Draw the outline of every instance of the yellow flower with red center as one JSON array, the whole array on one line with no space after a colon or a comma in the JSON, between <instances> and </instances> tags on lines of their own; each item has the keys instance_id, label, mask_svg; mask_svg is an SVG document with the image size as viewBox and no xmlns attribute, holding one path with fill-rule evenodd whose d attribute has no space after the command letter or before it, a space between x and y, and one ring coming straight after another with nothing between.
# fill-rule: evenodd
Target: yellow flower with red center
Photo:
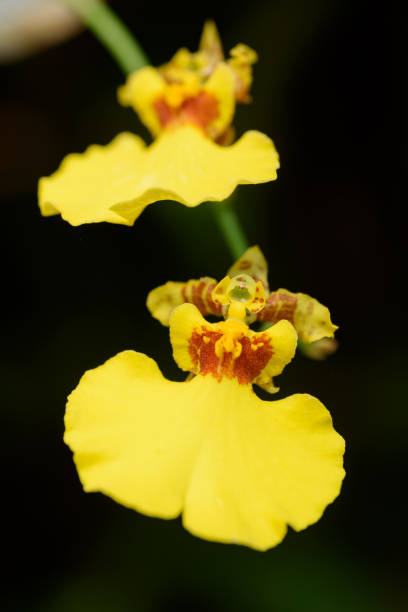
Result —
<instances>
[{"instance_id":1,"label":"yellow flower with red center","mask_svg":"<svg viewBox=\"0 0 408 612\"><path fill-rule=\"evenodd\" d=\"M39 179L39 205L43 215L59 214L72 225L103 221L128 225L132 225L147 205L159 200L175 200L189 207L194 207L205 201L221 201L227 198L239 184L260 183L276 179L279 159L272 141L265 135L257 131L249 131L233 144L232 124L236 102L249 102L249 91L252 80L252 65L257 59L256 53L245 45L239 44L232 50L230 59L225 59L215 25L210 21L205 25L198 53L191 53L186 49L180 49L168 63L157 69L151 66L144 67L129 76L126 83L118 91L119 101L134 108L155 139L149 147L137 136L128 132L121 133L107 146L92 145L82 154L68 154L55 174Z\"/></svg>"},{"instance_id":2,"label":"yellow flower with red center","mask_svg":"<svg viewBox=\"0 0 408 612\"><path fill-rule=\"evenodd\" d=\"M345 440L334 430L330 415L321 402L308 394L298 394L276 401L263 401L253 392L252 383L267 385L292 359L296 351L297 334L293 324L284 318L263 332L252 332L245 321L248 311L259 309L264 300L262 280L236 278L219 290L226 312L226 321L208 323L194 304L184 303L173 308L169 318L170 336L175 361L181 369L192 374L185 382L173 382L164 378L155 362L144 354L128 351L121 352L101 366L86 373L67 401L65 440L74 453L74 460L85 491L100 491L126 506L148 515L169 519L182 514L183 525L193 534L213 541L242 544L262 551L274 546L283 539L289 526L298 531L317 521L325 509L339 494L344 473L342 462ZM211 294L216 299L216 285Z\"/></svg>"}]
</instances>

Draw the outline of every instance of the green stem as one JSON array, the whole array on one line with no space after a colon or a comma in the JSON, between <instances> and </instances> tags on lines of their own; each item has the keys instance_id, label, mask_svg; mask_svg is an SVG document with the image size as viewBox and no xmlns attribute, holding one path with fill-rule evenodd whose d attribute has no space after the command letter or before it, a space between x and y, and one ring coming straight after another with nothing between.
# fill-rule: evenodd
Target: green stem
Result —
<instances>
[{"instance_id":1,"label":"green stem","mask_svg":"<svg viewBox=\"0 0 408 612\"><path fill-rule=\"evenodd\" d=\"M234 197L230 197L229 199L223 202L214 204L212 206L212 210L217 224L229 248L231 254L236 260L250 247L248 240L240 223L234 207Z\"/></svg>"},{"instance_id":2,"label":"green stem","mask_svg":"<svg viewBox=\"0 0 408 612\"><path fill-rule=\"evenodd\" d=\"M109 6L97 0L59 0L64 4L75 10L82 20L111 54L115 59L125 74L129 74L138 69L148 64L149 61L143 50L125 25Z\"/></svg>"},{"instance_id":3,"label":"green stem","mask_svg":"<svg viewBox=\"0 0 408 612\"><path fill-rule=\"evenodd\" d=\"M299 338L298 339L297 344L297 348L305 355L307 355L307 348L308 344L303 341Z\"/></svg>"}]
</instances>

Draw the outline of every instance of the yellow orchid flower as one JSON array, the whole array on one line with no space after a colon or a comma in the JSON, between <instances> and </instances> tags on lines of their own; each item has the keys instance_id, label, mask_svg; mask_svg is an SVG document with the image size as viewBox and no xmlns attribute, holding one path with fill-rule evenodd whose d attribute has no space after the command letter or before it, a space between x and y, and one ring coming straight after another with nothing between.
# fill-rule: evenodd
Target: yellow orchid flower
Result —
<instances>
[{"instance_id":1,"label":"yellow orchid flower","mask_svg":"<svg viewBox=\"0 0 408 612\"><path fill-rule=\"evenodd\" d=\"M342 466L344 440L333 428L330 414L319 400L307 394L298 394L276 401L262 401L252 390L253 381L268 380L280 373L296 352L297 333L290 322L282 320L264 332L252 332L244 321L232 317L218 323L208 323L192 303L176 307L170 318L170 335L174 357L180 368L196 375L185 382L173 382L164 378L155 361L143 354L132 351L121 352L101 366L86 373L67 401L65 441L74 453L74 460L85 492L99 491L128 507L148 515L168 519L182 515L183 526L196 536L218 542L242 544L258 550L265 550L278 544L285 536L288 525L298 531L317 521L325 509L339 494L344 473Z\"/></svg>"},{"instance_id":2,"label":"yellow orchid flower","mask_svg":"<svg viewBox=\"0 0 408 612\"><path fill-rule=\"evenodd\" d=\"M227 199L239 184L260 183L276 179L280 160L272 141L265 135L257 131L248 131L232 145L233 133L232 124L236 102L246 102L252 79L252 65L257 59L255 52L245 45L239 45L232 50L230 59L225 60L216 28L211 21L205 25L198 53L191 53L186 49L180 49L168 63L157 69L149 65L130 75L118 92L120 104L132 106L156 140L149 147L136 135L126 132L120 134L105 146L92 145L84 153L68 155L54 174L39 180L39 204L42 215L59 214L72 225L104 221L131 226L147 205L159 200L175 200L189 207L194 207L205 201L221 201Z\"/></svg>"},{"instance_id":3,"label":"yellow orchid flower","mask_svg":"<svg viewBox=\"0 0 408 612\"><path fill-rule=\"evenodd\" d=\"M215 279L207 277L181 282L169 282L154 289L148 295L147 306L152 315L164 325L168 325L173 309L179 305L186 302L194 304L204 316L211 315L221 317L227 314L232 295L239 293L239 304L245 315L245 322L250 323L257 321L276 323L281 320L288 320L293 324L300 339L307 344L326 338L332 339L337 326L332 323L329 310L314 298L302 293L293 293L285 289L270 292L267 278L268 270L267 262L258 246L252 246L244 253L229 270L226 277L218 283Z\"/></svg>"}]
</instances>

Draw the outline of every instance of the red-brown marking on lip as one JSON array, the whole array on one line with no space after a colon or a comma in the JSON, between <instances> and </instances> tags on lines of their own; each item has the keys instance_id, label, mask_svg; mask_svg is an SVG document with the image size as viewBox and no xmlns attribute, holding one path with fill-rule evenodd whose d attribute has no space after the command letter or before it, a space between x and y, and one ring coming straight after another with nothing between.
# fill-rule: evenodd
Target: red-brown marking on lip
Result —
<instances>
[{"instance_id":1,"label":"red-brown marking on lip","mask_svg":"<svg viewBox=\"0 0 408 612\"><path fill-rule=\"evenodd\" d=\"M274 351L269 337L265 334L250 338L245 335L236 340L242 345L241 355L234 359L232 352L224 351L221 358L216 355L215 345L223 336L222 332L213 330L208 327L203 326L194 330L189 342L189 353L193 363L195 372L204 375L210 374L219 381L224 377L237 379L240 384L248 384L254 381L270 360Z\"/></svg>"},{"instance_id":2,"label":"red-brown marking on lip","mask_svg":"<svg viewBox=\"0 0 408 612\"><path fill-rule=\"evenodd\" d=\"M212 95L205 91L200 91L197 96L185 98L178 107L171 107L163 98L159 98L154 101L153 105L156 111L160 122L162 126L192 124L204 130L219 116L218 105L218 100Z\"/></svg>"}]
</instances>

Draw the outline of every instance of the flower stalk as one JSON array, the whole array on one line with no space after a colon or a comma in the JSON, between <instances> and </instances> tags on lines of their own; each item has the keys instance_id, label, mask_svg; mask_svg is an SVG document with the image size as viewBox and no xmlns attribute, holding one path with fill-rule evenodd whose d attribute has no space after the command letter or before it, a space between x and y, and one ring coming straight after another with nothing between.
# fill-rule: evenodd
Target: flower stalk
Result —
<instances>
[{"instance_id":1,"label":"flower stalk","mask_svg":"<svg viewBox=\"0 0 408 612\"><path fill-rule=\"evenodd\" d=\"M234 209L234 196L232 196L225 201L212 206L212 210L214 215L215 220L222 234L232 256L235 259L239 258L250 246L247 238Z\"/></svg>"},{"instance_id":2,"label":"flower stalk","mask_svg":"<svg viewBox=\"0 0 408 612\"><path fill-rule=\"evenodd\" d=\"M98 0L59 0L63 3L73 9L87 26L111 54L126 75L149 64L149 60L142 48L122 21L108 5Z\"/></svg>"}]
</instances>

